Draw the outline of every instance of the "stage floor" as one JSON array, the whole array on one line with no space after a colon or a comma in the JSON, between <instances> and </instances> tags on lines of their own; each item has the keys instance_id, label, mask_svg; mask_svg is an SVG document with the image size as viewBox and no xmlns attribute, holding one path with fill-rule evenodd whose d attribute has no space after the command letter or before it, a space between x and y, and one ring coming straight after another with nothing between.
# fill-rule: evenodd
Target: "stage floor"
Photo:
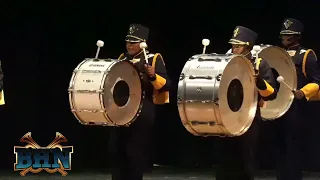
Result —
<instances>
[{"instance_id":1,"label":"stage floor","mask_svg":"<svg viewBox=\"0 0 320 180\"><path fill-rule=\"evenodd\" d=\"M14 180L24 178L22 179L47 180L111 180L111 177L109 173L105 172L98 171L94 171L90 170L90 172L85 172L69 171L67 176L63 177L58 173L53 174L49 174L45 172L42 172L38 174L28 174L24 177L20 177L19 172L8 171L4 171L0 172L0 180ZM214 173L214 169L200 169L202 168L197 169L167 168L163 169L155 168L152 174L148 174L143 178L146 180L215 180ZM274 172L259 172L257 176L256 180L276 180ZM305 172L304 180L320 180L320 173L309 173Z\"/></svg>"}]
</instances>

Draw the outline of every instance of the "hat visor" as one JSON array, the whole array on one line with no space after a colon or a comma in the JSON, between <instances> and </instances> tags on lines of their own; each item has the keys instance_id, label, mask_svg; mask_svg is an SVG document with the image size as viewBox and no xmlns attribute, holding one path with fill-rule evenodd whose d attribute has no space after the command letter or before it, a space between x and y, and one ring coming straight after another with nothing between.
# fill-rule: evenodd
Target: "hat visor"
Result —
<instances>
[{"instance_id":1,"label":"hat visor","mask_svg":"<svg viewBox=\"0 0 320 180\"><path fill-rule=\"evenodd\" d=\"M280 35L298 35L302 33L300 32L299 32L288 30L284 30L280 32Z\"/></svg>"},{"instance_id":2,"label":"hat visor","mask_svg":"<svg viewBox=\"0 0 320 180\"><path fill-rule=\"evenodd\" d=\"M239 45L249 45L247 44L249 43L245 42L238 40L234 39L230 39L228 43L230 44Z\"/></svg>"},{"instance_id":3,"label":"hat visor","mask_svg":"<svg viewBox=\"0 0 320 180\"><path fill-rule=\"evenodd\" d=\"M126 37L125 40L126 42L130 42L135 43L133 42L137 43L142 42L141 40L133 37Z\"/></svg>"}]
</instances>

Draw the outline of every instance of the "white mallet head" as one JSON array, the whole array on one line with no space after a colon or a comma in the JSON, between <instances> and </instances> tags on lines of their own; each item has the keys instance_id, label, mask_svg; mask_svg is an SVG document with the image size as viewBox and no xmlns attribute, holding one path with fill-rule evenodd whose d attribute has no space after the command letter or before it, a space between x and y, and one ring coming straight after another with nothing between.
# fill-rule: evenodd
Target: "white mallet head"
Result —
<instances>
[{"instance_id":1,"label":"white mallet head","mask_svg":"<svg viewBox=\"0 0 320 180\"><path fill-rule=\"evenodd\" d=\"M252 50L256 52L260 51L261 47L258 45L254 45Z\"/></svg>"},{"instance_id":2,"label":"white mallet head","mask_svg":"<svg viewBox=\"0 0 320 180\"><path fill-rule=\"evenodd\" d=\"M203 47L204 46L208 46L210 44L210 40L208 39L203 39L202 42Z\"/></svg>"},{"instance_id":3,"label":"white mallet head","mask_svg":"<svg viewBox=\"0 0 320 180\"><path fill-rule=\"evenodd\" d=\"M284 78L282 76L278 76L277 79L277 80L279 83L284 82Z\"/></svg>"},{"instance_id":4,"label":"white mallet head","mask_svg":"<svg viewBox=\"0 0 320 180\"><path fill-rule=\"evenodd\" d=\"M104 46L104 42L100 40L98 40L96 44L98 47L103 47Z\"/></svg>"},{"instance_id":5,"label":"white mallet head","mask_svg":"<svg viewBox=\"0 0 320 180\"><path fill-rule=\"evenodd\" d=\"M142 49L147 48L147 44L145 42L141 42L140 45L141 50Z\"/></svg>"}]
</instances>

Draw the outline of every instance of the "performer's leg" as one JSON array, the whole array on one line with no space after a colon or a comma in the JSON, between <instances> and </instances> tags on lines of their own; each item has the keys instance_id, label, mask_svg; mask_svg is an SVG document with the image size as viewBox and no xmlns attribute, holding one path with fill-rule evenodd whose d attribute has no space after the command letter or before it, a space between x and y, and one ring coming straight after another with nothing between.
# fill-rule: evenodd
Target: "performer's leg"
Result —
<instances>
[{"instance_id":1,"label":"performer's leg","mask_svg":"<svg viewBox=\"0 0 320 180\"><path fill-rule=\"evenodd\" d=\"M238 142L238 146L240 147L242 171L241 170L241 175L236 179L243 180L254 180L255 172L255 163L256 165L255 158L256 152L260 126L261 122L260 116L259 116L254 119L254 120L251 126L245 134L239 137L235 137L239 139Z\"/></svg>"},{"instance_id":2,"label":"performer's leg","mask_svg":"<svg viewBox=\"0 0 320 180\"><path fill-rule=\"evenodd\" d=\"M111 129L110 140L108 140L113 142L109 143L111 151L112 172L112 180L125 180L129 179L125 176L128 174L127 166L128 160L127 155L125 149L125 145L126 141L125 137L127 129L121 128Z\"/></svg>"},{"instance_id":3,"label":"performer's leg","mask_svg":"<svg viewBox=\"0 0 320 180\"><path fill-rule=\"evenodd\" d=\"M144 105L145 108L142 111L138 119L134 122L130 128L130 132L127 136L126 145L126 151L128 158L128 165L127 163L128 171L128 177L131 177L126 180L142 180L144 172L148 169L151 156L151 148L153 137L153 130L154 120L155 114L154 116L155 110L153 104L148 105L146 102Z\"/></svg>"},{"instance_id":4,"label":"performer's leg","mask_svg":"<svg viewBox=\"0 0 320 180\"><path fill-rule=\"evenodd\" d=\"M303 107L301 102L294 102L291 109L288 112L285 116L284 121L284 147L282 146L284 154L282 154L284 159L284 166L281 168L279 180L302 180L302 176L301 147L301 117L302 109Z\"/></svg>"}]
</instances>

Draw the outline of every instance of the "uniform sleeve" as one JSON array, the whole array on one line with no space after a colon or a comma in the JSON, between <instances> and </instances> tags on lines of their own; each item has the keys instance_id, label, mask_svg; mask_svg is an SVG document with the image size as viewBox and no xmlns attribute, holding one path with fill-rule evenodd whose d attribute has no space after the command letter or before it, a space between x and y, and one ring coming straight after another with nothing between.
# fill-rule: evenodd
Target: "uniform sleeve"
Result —
<instances>
[{"instance_id":1,"label":"uniform sleeve","mask_svg":"<svg viewBox=\"0 0 320 180\"><path fill-rule=\"evenodd\" d=\"M256 86L257 86L260 96L261 94L262 99L266 101L270 100L274 100L277 96L277 91L275 87L276 87L275 79L271 69L269 65L266 61L262 59L259 66L259 75L257 78Z\"/></svg>"},{"instance_id":2,"label":"uniform sleeve","mask_svg":"<svg viewBox=\"0 0 320 180\"><path fill-rule=\"evenodd\" d=\"M4 76L1 65L1 60L0 63L0 93L3 89L3 82Z\"/></svg>"},{"instance_id":3,"label":"uniform sleeve","mask_svg":"<svg viewBox=\"0 0 320 180\"><path fill-rule=\"evenodd\" d=\"M309 53L309 54L306 61L306 66L305 64L306 70L307 78L310 82L302 88L300 90L304 92L306 99L308 100L319 91L320 79L320 65L315 56L313 53Z\"/></svg>"},{"instance_id":4,"label":"uniform sleeve","mask_svg":"<svg viewBox=\"0 0 320 180\"><path fill-rule=\"evenodd\" d=\"M155 62L155 77L151 78L150 79L152 84L156 90L161 91L168 91L170 90L170 86L171 82L167 74L166 68L163 60L161 55L157 53L154 57L152 62L156 61Z\"/></svg>"}]
</instances>

